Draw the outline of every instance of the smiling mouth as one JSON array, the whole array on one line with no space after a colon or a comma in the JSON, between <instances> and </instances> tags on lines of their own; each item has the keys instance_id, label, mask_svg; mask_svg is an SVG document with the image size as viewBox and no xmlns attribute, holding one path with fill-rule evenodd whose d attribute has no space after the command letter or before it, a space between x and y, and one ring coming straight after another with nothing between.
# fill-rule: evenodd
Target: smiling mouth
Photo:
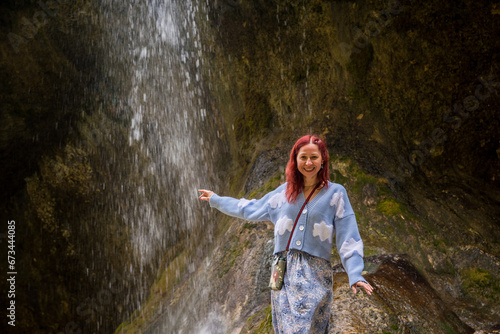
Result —
<instances>
[{"instance_id":1,"label":"smiling mouth","mask_svg":"<svg viewBox=\"0 0 500 334\"><path fill-rule=\"evenodd\" d=\"M314 170L315 168L314 167L310 169L305 168L303 169L307 172L310 172Z\"/></svg>"}]
</instances>

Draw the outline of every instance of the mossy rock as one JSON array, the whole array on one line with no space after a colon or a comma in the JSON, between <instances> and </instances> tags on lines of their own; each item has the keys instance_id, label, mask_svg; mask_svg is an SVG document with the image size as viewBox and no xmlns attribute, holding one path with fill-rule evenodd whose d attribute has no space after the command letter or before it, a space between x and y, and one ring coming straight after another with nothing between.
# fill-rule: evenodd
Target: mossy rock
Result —
<instances>
[{"instance_id":1,"label":"mossy rock","mask_svg":"<svg viewBox=\"0 0 500 334\"><path fill-rule=\"evenodd\" d=\"M271 304L269 306L257 312L249 318L248 317L247 323L240 331L241 334L270 334L274 333L272 322L272 313Z\"/></svg>"}]
</instances>

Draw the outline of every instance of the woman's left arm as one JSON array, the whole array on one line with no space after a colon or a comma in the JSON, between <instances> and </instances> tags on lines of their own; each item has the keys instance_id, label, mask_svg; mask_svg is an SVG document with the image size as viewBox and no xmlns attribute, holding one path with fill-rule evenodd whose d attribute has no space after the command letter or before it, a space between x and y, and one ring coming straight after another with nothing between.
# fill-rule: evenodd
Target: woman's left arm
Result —
<instances>
[{"instance_id":1,"label":"woman's left arm","mask_svg":"<svg viewBox=\"0 0 500 334\"><path fill-rule=\"evenodd\" d=\"M354 293L357 293L357 287L364 288L368 294L372 294L373 288L362 276L362 272L364 267L363 256L363 243L358 228L357 222L346 192L343 186L340 192L343 196L337 195L335 222L336 238L337 249L341 259L342 264L348 275L349 279L349 283Z\"/></svg>"}]
</instances>

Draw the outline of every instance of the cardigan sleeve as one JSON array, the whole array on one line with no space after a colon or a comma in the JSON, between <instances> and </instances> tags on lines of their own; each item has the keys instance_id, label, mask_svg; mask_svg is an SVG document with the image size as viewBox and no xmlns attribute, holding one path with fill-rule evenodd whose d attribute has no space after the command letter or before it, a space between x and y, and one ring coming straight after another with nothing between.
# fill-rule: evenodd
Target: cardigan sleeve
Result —
<instances>
[{"instance_id":1,"label":"cardigan sleeve","mask_svg":"<svg viewBox=\"0 0 500 334\"><path fill-rule=\"evenodd\" d=\"M281 187L267 194L259 200L255 199L249 200L244 198L238 199L230 197L226 197L215 194L212 195L209 201L210 206L217 209L223 213L231 216L255 222L260 221L270 221L271 219L269 212L269 200Z\"/></svg>"},{"instance_id":2,"label":"cardigan sleeve","mask_svg":"<svg viewBox=\"0 0 500 334\"><path fill-rule=\"evenodd\" d=\"M345 190L342 187L342 196L337 203L335 219L336 241L337 249L341 259L342 264L348 275L349 279L349 285L351 286L359 281L366 281L361 274L364 268L363 255L363 244L359 232L356 219Z\"/></svg>"}]
</instances>

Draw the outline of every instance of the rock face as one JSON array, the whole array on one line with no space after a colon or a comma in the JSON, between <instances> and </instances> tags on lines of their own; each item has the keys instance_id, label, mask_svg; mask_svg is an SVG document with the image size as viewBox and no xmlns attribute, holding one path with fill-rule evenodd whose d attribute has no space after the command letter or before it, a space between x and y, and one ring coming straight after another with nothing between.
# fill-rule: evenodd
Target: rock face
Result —
<instances>
[{"instance_id":1,"label":"rock face","mask_svg":"<svg viewBox=\"0 0 500 334\"><path fill-rule=\"evenodd\" d=\"M371 297L366 295L360 296L354 296L345 286L345 275L336 275L334 286L335 299L332 318L333 322L333 329L330 333L362 333L368 330L372 333L402 333L406 332L425 333L474 333L473 329L462 322L441 299L425 279L407 259L397 255L389 256L374 256L365 260L368 267L375 266L377 270L365 276L376 288L376 293Z\"/></svg>"},{"instance_id":2,"label":"rock face","mask_svg":"<svg viewBox=\"0 0 500 334\"><path fill-rule=\"evenodd\" d=\"M470 333L472 329L487 332L500 322L500 192L500 136L499 5L486 1L339 1L192 1L199 10L189 15L200 29L199 44L203 45L200 79L206 86L207 114L217 115L206 124L218 138L209 144L219 165L213 186L221 195L259 197L282 182L289 149L297 137L310 132L322 135L330 146L331 180L345 185L355 210L366 249L368 277L378 289L374 297L351 294L335 253L333 265L337 266L331 333ZM133 112L116 98L129 87L113 77L103 63L104 54L118 50L105 50L99 42L107 36L95 14L97 1L63 2L49 13L36 2L10 1L0 4L0 75L2 186L0 218L18 222L17 236L19 275L17 290L19 329L27 332L96 331L112 332L122 322L118 332L160 332L164 331L272 333L267 283L272 246L272 225L246 223L202 210L214 222L203 230L205 234L178 232L177 243L168 244L163 258L146 265L130 260L132 228L124 223L121 210L138 211L128 194L141 189L123 181L142 175L149 185L158 184L143 175L150 154L128 144ZM117 12L116 26L121 28L121 18ZM176 232L184 221L170 227ZM165 204L174 211L176 202Z\"/></svg>"}]
</instances>

